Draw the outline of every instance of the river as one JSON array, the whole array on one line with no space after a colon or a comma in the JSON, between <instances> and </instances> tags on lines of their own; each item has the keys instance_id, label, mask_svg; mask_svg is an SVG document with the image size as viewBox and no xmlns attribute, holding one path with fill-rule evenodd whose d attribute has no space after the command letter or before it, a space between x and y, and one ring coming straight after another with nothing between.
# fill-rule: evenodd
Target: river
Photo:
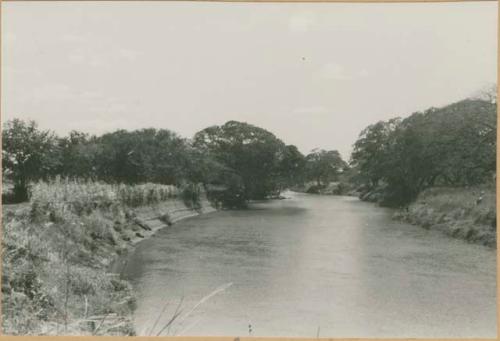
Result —
<instances>
[{"instance_id":1,"label":"river","mask_svg":"<svg viewBox=\"0 0 500 341\"><path fill-rule=\"evenodd\" d=\"M170 326L163 331L163 335L175 335L343 337L496 337L496 251L450 238L438 232L391 220L392 211L349 197L287 193L288 199L254 203L248 210L220 211L188 219L161 230L153 237L140 243L124 262L122 273L133 285L137 294L137 308L135 312L135 326L139 335L154 335L166 325L179 305L181 313Z\"/></svg>"}]
</instances>

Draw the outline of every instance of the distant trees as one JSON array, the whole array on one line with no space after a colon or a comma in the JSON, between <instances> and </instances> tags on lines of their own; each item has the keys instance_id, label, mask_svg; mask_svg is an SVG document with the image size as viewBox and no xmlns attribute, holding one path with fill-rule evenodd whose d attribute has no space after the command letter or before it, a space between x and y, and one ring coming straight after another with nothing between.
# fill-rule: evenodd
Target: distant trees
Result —
<instances>
[{"instance_id":1,"label":"distant trees","mask_svg":"<svg viewBox=\"0 0 500 341\"><path fill-rule=\"evenodd\" d=\"M490 90L483 98L464 100L439 109L435 108L415 113L404 119L397 118L378 122L364 129L355 143L349 166L341 157L338 151L315 149L305 157L295 146L286 144L269 131L244 122L230 121L220 126L212 126L200 131L191 139L186 139L167 129L143 129L132 131L120 130L95 137L75 130L64 137L57 137L52 132L39 129L35 122L26 122L16 119L5 123L3 130L3 174L13 183L16 201L26 200L30 182L59 175L71 178L84 178L114 183L138 184L148 182L181 186L202 183L213 194L213 198L229 207L242 207L249 200L277 196L282 190L307 183L315 183L315 191L319 192L333 182L341 182L342 188L351 189L355 186L363 192L370 193L375 189L382 194L384 203L388 205L404 205L414 199L422 190L435 185L456 186L476 185L492 179L496 171L496 100Z\"/></svg>"},{"instance_id":2,"label":"distant trees","mask_svg":"<svg viewBox=\"0 0 500 341\"><path fill-rule=\"evenodd\" d=\"M489 100L469 99L438 109L432 108L424 112L418 112L403 120L398 118L372 125L363 130L355 144L350 163L357 173L355 179L367 190L384 187L384 202L389 205L403 205L412 200L425 188L436 185L457 186L475 185L491 179L496 169L496 104Z\"/></svg>"},{"instance_id":3,"label":"distant trees","mask_svg":"<svg viewBox=\"0 0 500 341\"><path fill-rule=\"evenodd\" d=\"M100 136L92 136L75 130L63 137L57 137L52 132L40 130L34 122L12 120L3 125L3 164L4 176L13 182L18 201L26 200L30 182L57 176L98 180L113 183L135 184L148 182L181 186L191 183L202 183L218 189L220 201L230 207L244 206L247 200L264 198L277 194L283 189L304 180L305 159L295 146L286 145L273 134L261 128L242 122L230 121L222 126L209 127L196 134L192 140L186 139L167 129L143 129L132 131L120 130Z\"/></svg>"},{"instance_id":4,"label":"distant trees","mask_svg":"<svg viewBox=\"0 0 500 341\"><path fill-rule=\"evenodd\" d=\"M95 157L95 172L98 178L110 182L130 183L129 184L149 182L164 184L178 184L188 181L188 175L189 157L187 141L171 131L164 129L155 130L151 128L132 131L119 130L112 133L105 134L95 139L97 146Z\"/></svg>"},{"instance_id":5,"label":"distant trees","mask_svg":"<svg viewBox=\"0 0 500 341\"><path fill-rule=\"evenodd\" d=\"M320 149L315 149L305 157L306 165L306 176L309 181L316 181L317 186L322 186L327 185L332 181L337 180L339 175L348 167L347 163L342 159L338 151L334 150L328 151Z\"/></svg>"},{"instance_id":6,"label":"distant trees","mask_svg":"<svg viewBox=\"0 0 500 341\"><path fill-rule=\"evenodd\" d=\"M195 180L195 172L189 168L194 166L192 158L195 154L187 141L169 130L143 129L130 132L121 130L98 137L75 131L70 132L66 137L57 137L52 132L40 130L34 121L26 122L15 119L5 123L3 129L3 173L5 178L13 182L14 186L15 201L22 201L27 199L30 182L51 178L59 175L63 177L100 180L112 183L123 183L132 184L149 182L180 185Z\"/></svg>"}]
</instances>

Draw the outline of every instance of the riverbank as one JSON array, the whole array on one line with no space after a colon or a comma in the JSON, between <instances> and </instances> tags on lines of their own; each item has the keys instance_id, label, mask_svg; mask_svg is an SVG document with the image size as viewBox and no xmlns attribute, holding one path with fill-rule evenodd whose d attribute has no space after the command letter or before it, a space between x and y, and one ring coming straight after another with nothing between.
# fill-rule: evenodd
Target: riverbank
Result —
<instances>
[{"instance_id":1,"label":"riverbank","mask_svg":"<svg viewBox=\"0 0 500 341\"><path fill-rule=\"evenodd\" d=\"M481 244L496 249L496 197L494 188L484 186L468 188L431 188L421 193L416 200L405 209L399 210L394 214L394 218L430 229L439 230L452 237L462 239L472 243Z\"/></svg>"},{"instance_id":2,"label":"riverbank","mask_svg":"<svg viewBox=\"0 0 500 341\"><path fill-rule=\"evenodd\" d=\"M179 189L174 187L150 184L134 186L115 186L98 183L80 183L64 181L48 184L38 184L34 186L30 204L3 206L3 226L2 327L4 334L41 335L135 335L132 320L135 301L130 284L111 271L115 259L132 249L137 243L152 236L157 230L186 218L214 210L201 189L194 186Z\"/></svg>"},{"instance_id":3,"label":"riverbank","mask_svg":"<svg viewBox=\"0 0 500 341\"><path fill-rule=\"evenodd\" d=\"M182 220L204 214L216 211L204 193L201 196L198 208L188 207L181 199L172 199L153 206L147 206L139 207L134 210L134 223L142 229L139 235L135 234L131 235L126 249L124 249L114 258L111 261L108 268L110 272L119 274L123 265L120 261L124 253L133 251L136 244L153 236L157 231L170 226Z\"/></svg>"}]
</instances>

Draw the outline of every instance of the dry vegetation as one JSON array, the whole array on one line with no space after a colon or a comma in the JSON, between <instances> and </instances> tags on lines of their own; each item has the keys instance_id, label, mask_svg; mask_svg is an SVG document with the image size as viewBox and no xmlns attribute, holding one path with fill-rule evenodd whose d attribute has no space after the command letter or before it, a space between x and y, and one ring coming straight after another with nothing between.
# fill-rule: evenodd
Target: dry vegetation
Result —
<instances>
[{"instance_id":1,"label":"dry vegetation","mask_svg":"<svg viewBox=\"0 0 500 341\"><path fill-rule=\"evenodd\" d=\"M190 201L191 206L196 204L196 188L191 186L181 190L173 186L148 184L132 186L106 184L95 182L81 182L58 179L50 183L37 183L32 186L30 204L4 206L3 225L3 264L2 293L3 333L7 334L130 335L134 334L130 317L135 303L129 284L107 271L112 260L127 249L132 238L146 228L137 223L134 208L145 205L153 205L174 198Z\"/></svg>"}]
</instances>

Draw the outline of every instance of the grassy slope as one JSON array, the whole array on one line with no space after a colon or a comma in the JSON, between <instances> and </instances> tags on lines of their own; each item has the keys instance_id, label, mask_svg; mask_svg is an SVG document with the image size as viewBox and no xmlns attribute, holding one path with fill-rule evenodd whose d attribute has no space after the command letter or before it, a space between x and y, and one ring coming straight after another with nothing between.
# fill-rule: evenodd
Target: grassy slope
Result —
<instances>
[{"instance_id":1,"label":"grassy slope","mask_svg":"<svg viewBox=\"0 0 500 341\"><path fill-rule=\"evenodd\" d=\"M395 217L426 228L440 230L451 236L491 247L496 247L496 199L495 190L490 187L482 186L484 187L464 188L432 188L425 191L420 194L416 201L409 206L408 210L399 211Z\"/></svg>"},{"instance_id":2,"label":"grassy slope","mask_svg":"<svg viewBox=\"0 0 500 341\"><path fill-rule=\"evenodd\" d=\"M170 186L149 185L121 187L92 183L81 184L68 182L35 185L32 201L27 205L4 206L3 225L2 325L4 334L134 335L131 320L131 314L134 307L134 298L129 284L108 271L113 260L126 251L137 242L152 235L156 230L180 219L201 213L210 206L206 198L196 203L183 201L181 192Z\"/></svg>"}]
</instances>

